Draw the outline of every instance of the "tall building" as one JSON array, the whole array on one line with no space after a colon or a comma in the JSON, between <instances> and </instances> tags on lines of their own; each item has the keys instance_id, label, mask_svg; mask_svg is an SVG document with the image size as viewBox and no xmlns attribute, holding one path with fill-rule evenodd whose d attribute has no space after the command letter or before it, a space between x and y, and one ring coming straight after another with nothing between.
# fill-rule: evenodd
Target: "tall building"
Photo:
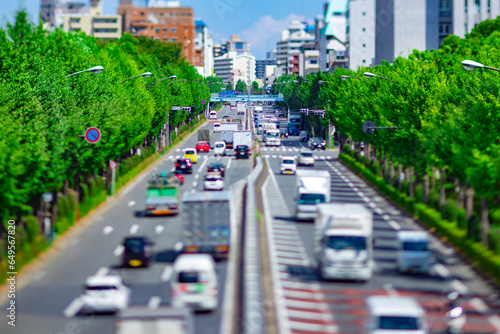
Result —
<instances>
[{"instance_id":1,"label":"tall building","mask_svg":"<svg viewBox=\"0 0 500 334\"><path fill-rule=\"evenodd\" d=\"M261 79L265 78L266 74L266 66L271 65L275 65L276 63L276 61L271 59L267 59L263 60L256 60L256 72L255 74L256 78Z\"/></svg>"},{"instance_id":2,"label":"tall building","mask_svg":"<svg viewBox=\"0 0 500 334\"><path fill-rule=\"evenodd\" d=\"M238 55L236 51L230 51L227 53L214 59L214 71L216 76L222 78L224 82L232 82L233 86L234 87L239 79L244 80L248 86L255 80L255 57L248 54L244 54Z\"/></svg>"},{"instance_id":3,"label":"tall building","mask_svg":"<svg viewBox=\"0 0 500 334\"><path fill-rule=\"evenodd\" d=\"M280 74L299 74L299 58L300 48L302 44L314 42L315 36L305 32L306 25L298 21L292 21L288 27L288 29L281 32L281 40L277 42L277 62L276 64L278 68L277 73Z\"/></svg>"},{"instance_id":4,"label":"tall building","mask_svg":"<svg viewBox=\"0 0 500 334\"><path fill-rule=\"evenodd\" d=\"M55 26L55 12L57 5L57 0L41 0L41 18L43 22L48 23L49 26Z\"/></svg>"},{"instance_id":5,"label":"tall building","mask_svg":"<svg viewBox=\"0 0 500 334\"><path fill-rule=\"evenodd\" d=\"M222 56L222 49L221 51L222 47L221 44L216 44L214 45L213 46L213 56L214 58Z\"/></svg>"},{"instance_id":6,"label":"tall building","mask_svg":"<svg viewBox=\"0 0 500 334\"><path fill-rule=\"evenodd\" d=\"M89 14L89 10L85 7L85 3L81 1L65 0L41 0L41 19L44 24L44 28L51 30L62 27L64 22L64 17L68 15L84 15Z\"/></svg>"},{"instance_id":7,"label":"tall building","mask_svg":"<svg viewBox=\"0 0 500 334\"><path fill-rule=\"evenodd\" d=\"M348 60L345 43L346 45L347 5L347 0L331 0L325 4L323 21L321 22L317 19L318 33L318 47L319 53L320 69L322 72L334 70L334 69L347 67Z\"/></svg>"},{"instance_id":8,"label":"tall building","mask_svg":"<svg viewBox=\"0 0 500 334\"><path fill-rule=\"evenodd\" d=\"M246 54L251 54L250 49L250 45L248 41L242 41L238 35L231 35L229 41L225 40L221 41L221 50L220 55L223 55L231 51L236 52L238 56L239 55Z\"/></svg>"},{"instance_id":9,"label":"tall building","mask_svg":"<svg viewBox=\"0 0 500 334\"><path fill-rule=\"evenodd\" d=\"M320 69L319 59L320 57L320 51L315 49L315 43L305 43L300 47L299 52L299 76L303 77L308 74L318 72Z\"/></svg>"},{"instance_id":10,"label":"tall building","mask_svg":"<svg viewBox=\"0 0 500 334\"><path fill-rule=\"evenodd\" d=\"M349 58L349 68L355 70L361 66L367 67L375 63L376 27L376 0L350 0L348 3L347 15L346 38L348 46L347 51Z\"/></svg>"},{"instance_id":11,"label":"tall building","mask_svg":"<svg viewBox=\"0 0 500 334\"><path fill-rule=\"evenodd\" d=\"M118 10L118 14L122 16L122 21L123 31L132 33L135 36L141 36L148 37L167 42L178 42L182 44L182 55L185 56L187 61L192 64L196 63L195 56L195 42L194 44L195 33L194 12L191 7L174 7L180 3L172 0L168 2L152 3L155 6L161 4L166 4L170 7L137 7L132 4L126 4L120 3Z\"/></svg>"},{"instance_id":12,"label":"tall building","mask_svg":"<svg viewBox=\"0 0 500 334\"><path fill-rule=\"evenodd\" d=\"M199 72L201 76L207 77L213 75L213 41L210 37L207 27L204 22L200 20L196 20L195 23L196 27L195 32L196 32L195 39L195 62L193 65L197 67Z\"/></svg>"},{"instance_id":13,"label":"tall building","mask_svg":"<svg viewBox=\"0 0 500 334\"><path fill-rule=\"evenodd\" d=\"M266 59L271 60L276 60L277 58L277 51L278 50L275 49L271 50L272 51L266 53Z\"/></svg>"}]
</instances>

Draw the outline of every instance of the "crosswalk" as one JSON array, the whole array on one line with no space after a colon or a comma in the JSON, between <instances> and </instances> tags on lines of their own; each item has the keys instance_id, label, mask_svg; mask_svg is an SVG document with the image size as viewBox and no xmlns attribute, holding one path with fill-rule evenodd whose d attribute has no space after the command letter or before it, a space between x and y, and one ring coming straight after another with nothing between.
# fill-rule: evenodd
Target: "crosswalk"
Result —
<instances>
[{"instance_id":1,"label":"crosswalk","mask_svg":"<svg viewBox=\"0 0 500 334\"><path fill-rule=\"evenodd\" d=\"M289 154L262 154L262 157L269 158L280 158L280 159L286 156L291 155ZM334 157L329 156L313 155L313 156L315 160L332 161L334 160Z\"/></svg>"}]
</instances>

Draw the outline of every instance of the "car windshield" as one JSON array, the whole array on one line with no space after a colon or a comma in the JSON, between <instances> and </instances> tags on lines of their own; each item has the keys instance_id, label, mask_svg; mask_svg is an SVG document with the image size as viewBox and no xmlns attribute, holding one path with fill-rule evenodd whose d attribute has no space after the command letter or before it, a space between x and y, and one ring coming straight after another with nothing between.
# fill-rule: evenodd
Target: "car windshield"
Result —
<instances>
[{"instance_id":1,"label":"car windshield","mask_svg":"<svg viewBox=\"0 0 500 334\"><path fill-rule=\"evenodd\" d=\"M102 286L88 286L87 285L86 290L95 291L112 290L118 290L116 286L104 285L100 285Z\"/></svg>"},{"instance_id":2,"label":"car windshield","mask_svg":"<svg viewBox=\"0 0 500 334\"><path fill-rule=\"evenodd\" d=\"M278 133L276 132L268 132L267 135L269 137L278 137Z\"/></svg>"},{"instance_id":3,"label":"car windshield","mask_svg":"<svg viewBox=\"0 0 500 334\"><path fill-rule=\"evenodd\" d=\"M294 164L295 163L294 160L290 160L286 159L288 160L283 160L283 162L281 163L286 164Z\"/></svg>"},{"instance_id":4,"label":"car windshield","mask_svg":"<svg viewBox=\"0 0 500 334\"><path fill-rule=\"evenodd\" d=\"M216 144L215 147L218 148L224 147L224 145L222 144Z\"/></svg>"},{"instance_id":5,"label":"car windshield","mask_svg":"<svg viewBox=\"0 0 500 334\"><path fill-rule=\"evenodd\" d=\"M144 241L139 239L130 239L125 241L125 246L126 250L136 253L140 253L143 252L144 246Z\"/></svg>"},{"instance_id":6,"label":"car windshield","mask_svg":"<svg viewBox=\"0 0 500 334\"><path fill-rule=\"evenodd\" d=\"M417 319L413 317L389 316L381 316L379 319L379 324L378 329L399 330L418 330L420 326Z\"/></svg>"},{"instance_id":7,"label":"car windshield","mask_svg":"<svg viewBox=\"0 0 500 334\"><path fill-rule=\"evenodd\" d=\"M323 142L323 139L319 138L313 138L314 141L319 142Z\"/></svg>"},{"instance_id":8,"label":"car windshield","mask_svg":"<svg viewBox=\"0 0 500 334\"><path fill-rule=\"evenodd\" d=\"M307 153L301 153L301 156L304 157L313 157L312 153L309 153L305 152Z\"/></svg>"},{"instance_id":9,"label":"car windshield","mask_svg":"<svg viewBox=\"0 0 500 334\"><path fill-rule=\"evenodd\" d=\"M192 150L187 150L186 149L185 154L196 154L196 151Z\"/></svg>"},{"instance_id":10,"label":"car windshield","mask_svg":"<svg viewBox=\"0 0 500 334\"><path fill-rule=\"evenodd\" d=\"M213 168L217 169L218 168L222 168L223 166L222 164L218 163L213 163L209 165L208 168Z\"/></svg>"},{"instance_id":11,"label":"car windshield","mask_svg":"<svg viewBox=\"0 0 500 334\"><path fill-rule=\"evenodd\" d=\"M220 180L221 178L221 176L219 175L206 175L206 180Z\"/></svg>"},{"instance_id":12,"label":"car windshield","mask_svg":"<svg viewBox=\"0 0 500 334\"><path fill-rule=\"evenodd\" d=\"M190 271L182 271L178 273L178 282L181 283L204 283L208 282L208 275L206 272Z\"/></svg>"},{"instance_id":13,"label":"car windshield","mask_svg":"<svg viewBox=\"0 0 500 334\"><path fill-rule=\"evenodd\" d=\"M301 194L300 198L298 202L300 204L313 204L324 203L326 202L325 195L323 194Z\"/></svg>"},{"instance_id":14,"label":"car windshield","mask_svg":"<svg viewBox=\"0 0 500 334\"><path fill-rule=\"evenodd\" d=\"M420 242L403 242L403 250L406 251L428 251L428 243L424 241Z\"/></svg>"},{"instance_id":15,"label":"car windshield","mask_svg":"<svg viewBox=\"0 0 500 334\"><path fill-rule=\"evenodd\" d=\"M337 250L366 250L366 238L362 237L344 236L330 236L327 238L326 245L328 247Z\"/></svg>"}]
</instances>

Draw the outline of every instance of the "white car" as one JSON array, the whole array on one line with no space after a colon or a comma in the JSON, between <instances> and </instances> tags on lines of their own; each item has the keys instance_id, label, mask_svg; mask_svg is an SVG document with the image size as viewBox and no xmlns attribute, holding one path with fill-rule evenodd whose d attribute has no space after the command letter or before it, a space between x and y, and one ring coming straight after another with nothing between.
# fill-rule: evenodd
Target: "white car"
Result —
<instances>
[{"instance_id":1,"label":"white car","mask_svg":"<svg viewBox=\"0 0 500 334\"><path fill-rule=\"evenodd\" d=\"M83 305L82 306L79 313L83 314L105 312L117 312L128 307L131 295L131 290L123 284L121 276L115 275L111 275L109 276L92 276L88 278L85 283L85 292L79 297Z\"/></svg>"},{"instance_id":2,"label":"white car","mask_svg":"<svg viewBox=\"0 0 500 334\"><path fill-rule=\"evenodd\" d=\"M214 123L213 128L214 130L212 131L216 132L220 132L221 126L221 124L219 123Z\"/></svg>"},{"instance_id":3,"label":"white car","mask_svg":"<svg viewBox=\"0 0 500 334\"><path fill-rule=\"evenodd\" d=\"M207 310L212 311L216 309L218 305L218 286L215 268L215 262L212 256L208 254L183 254L178 256L173 265L173 270L172 277L170 282L172 307L191 307L197 310Z\"/></svg>"},{"instance_id":4,"label":"white car","mask_svg":"<svg viewBox=\"0 0 500 334\"><path fill-rule=\"evenodd\" d=\"M221 141L218 141L214 143L214 152L215 156L219 155L221 156L225 156L226 154L226 146L225 142Z\"/></svg>"},{"instance_id":5,"label":"white car","mask_svg":"<svg viewBox=\"0 0 500 334\"><path fill-rule=\"evenodd\" d=\"M296 172L296 164L295 157L291 156L285 156L282 158L281 167L280 165L281 174L295 174Z\"/></svg>"},{"instance_id":6,"label":"white car","mask_svg":"<svg viewBox=\"0 0 500 334\"><path fill-rule=\"evenodd\" d=\"M209 173L205 176L204 185L204 189L205 191L210 190L222 191L224 187L224 182L220 173Z\"/></svg>"},{"instance_id":7,"label":"white car","mask_svg":"<svg viewBox=\"0 0 500 334\"><path fill-rule=\"evenodd\" d=\"M315 160L311 151L307 150L301 150L299 157L298 164L300 166L314 166Z\"/></svg>"}]
</instances>

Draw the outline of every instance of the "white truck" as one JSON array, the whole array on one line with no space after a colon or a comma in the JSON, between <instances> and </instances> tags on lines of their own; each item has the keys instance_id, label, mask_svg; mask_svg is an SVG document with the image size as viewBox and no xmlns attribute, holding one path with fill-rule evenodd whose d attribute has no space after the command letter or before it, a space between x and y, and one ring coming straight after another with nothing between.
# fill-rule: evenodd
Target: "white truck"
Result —
<instances>
[{"instance_id":1,"label":"white truck","mask_svg":"<svg viewBox=\"0 0 500 334\"><path fill-rule=\"evenodd\" d=\"M318 271L323 279L347 279L365 281L369 280L372 276L373 260L373 214L361 204L340 203L317 204L317 212L314 224L314 255L318 264Z\"/></svg>"},{"instance_id":2,"label":"white truck","mask_svg":"<svg viewBox=\"0 0 500 334\"><path fill-rule=\"evenodd\" d=\"M263 110L262 106L255 106L254 109L254 114L258 114L263 112Z\"/></svg>"},{"instance_id":3,"label":"white truck","mask_svg":"<svg viewBox=\"0 0 500 334\"><path fill-rule=\"evenodd\" d=\"M220 131L228 130L237 131L239 130L239 123L235 122L229 122L227 123L221 123L220 127Z\"/></svg>"},{"instance_id":4,"label":"white truck","mask_svg":"<svg viewBox=\"0 0 500 334\"><path fill-rule=\"evenodd\" d=\"M331 181L331 177L329 172L325 170L310 170L298 169L296 172L296 213L295 215L297 220L313 220L316 216L316 208L317 204L330 202Z\"/></svg>"},{"instance_id":5,"label":"white truck","mask_svg":"<svg viewBox=\"0 0 500 334\"><path fill-rule=\"evenodd\" d=\"M233 148L237 148L240 145L247 145L251 150L252 148L252 134L250 130L244 130L242 131L235 131L233 134Z\"/></svg>"},{"instance_id":6,"label":"white truck","mask_svg":"<svg viewBox=\"0 0 500 334\"><path fill-rule=\"evenodd\" d=\"M131 306L123 310L115 317L115 334L161 334L165 333L188 334L194 334L195 332L193 315L191 310L186 308L160 307L153 309L143 306Z\"/></svg>"},{"instance_id":7,"label":"white truck","mask_svg":"<svg viewBox=\"0 0 500 334\"><path fill-rule=\"evenodd\" d=\"M245 112L246 110L245 104L243 103L238 103L237 106L237 113L241 112Z\"/></svg>"},{"instance_id":8,"label":"white truck","mask_svg":"<svg viewBox=\"0 0 500 334\"><path fill-rule=\"evenodd\" d=\"M217 112L215 111L210 111L209 118L211 120L217 120Z\"/></svg>"},{"instance_id":9,"label":"white truck","mask_svg":"<svg viewBox=\"0 0 500 334\"><path fill-rule=\"evenodd\" d=\"M266 137L265 142L266 146L278 146L278 148L281 144L280 135L280 130L276 129L268 129L266 132L265 139Z\"/></svg>"},{"instance_id":10,"label":"white truck","mask_svg":"<svg viewBox=\"0 0 500 334\"><path fill-rule=\"evenodd\" d=\"M227 258L229 253L230 241L231 216L230 211L230 191L222 191L220 192L185 192L182 199L182 234L183 252L188 253L208 253L214 256L214 258Z\"/></svg>"},{"instance_id":11,"label":"white truck","mask_svg":"<svg viewBox=\"0 0 500 334\"><path fill-rule=\"evenodd\" d=\"M261 130L262 136L262 141L265 142L266 142L267 131L269 130L273 130L277 129L277 127L276 123L269 122L267 123L263 123L262 126Z\"/></svg>"}]
</instances>

